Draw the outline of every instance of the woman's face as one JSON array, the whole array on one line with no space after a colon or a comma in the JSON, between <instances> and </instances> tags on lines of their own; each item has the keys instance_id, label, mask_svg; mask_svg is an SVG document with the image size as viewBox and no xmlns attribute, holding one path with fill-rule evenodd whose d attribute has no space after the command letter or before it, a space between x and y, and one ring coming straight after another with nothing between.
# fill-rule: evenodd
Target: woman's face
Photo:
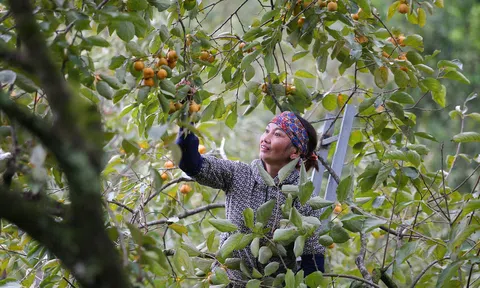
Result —
<instances>
[{"instance_id":1,"label":"woman's face","mask_svg":"<svg viewBox=\"0 0 480 288\"><path fill-rule=\"evenodd\" d=\"M298 156L297 150L291 143L291 141L287 134L277 125L273 123L269 123L266 128L260 139L260 151L259 156L266 164L273 165L284 165L288 163L294 158L290 157L293 155Z\"/></svg>"}]
</instances>

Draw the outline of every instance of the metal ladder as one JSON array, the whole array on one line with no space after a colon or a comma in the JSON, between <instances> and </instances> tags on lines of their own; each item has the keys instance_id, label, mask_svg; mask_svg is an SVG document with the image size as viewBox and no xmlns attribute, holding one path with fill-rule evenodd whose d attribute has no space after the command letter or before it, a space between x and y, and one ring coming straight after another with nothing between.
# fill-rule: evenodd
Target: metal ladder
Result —
<instances>
[{"instance_id":1,"label":"metal ladder","mask_svg":"<svg viewBox=\"0 0 480 288\"><path fill-rule=\"evenodd\" d=\"M343 165L344 163L347 151L349 139L353 126L353 122L356 112L356 107L352 105L346 104L344 113L341 124L339 135L333 135L334 127L332 123L336 115L328 114L325 117L326 121L323 127L322 138L320 142L320 148L317 152L318 156L326 160L329 152L330 146L333 142L337 141L337 143L332 162L331 167L335 174L341 177ZM319 169L318 171L314 170L312 177L312 181L314 185L314 189L312 197L318 196L321 189L323 174L326 169L318 159ZM333 176L329 175L324 198L327 200L334 202L337 200L337 195L336 191L338 186Z\"/></svg>"}]
</instances>

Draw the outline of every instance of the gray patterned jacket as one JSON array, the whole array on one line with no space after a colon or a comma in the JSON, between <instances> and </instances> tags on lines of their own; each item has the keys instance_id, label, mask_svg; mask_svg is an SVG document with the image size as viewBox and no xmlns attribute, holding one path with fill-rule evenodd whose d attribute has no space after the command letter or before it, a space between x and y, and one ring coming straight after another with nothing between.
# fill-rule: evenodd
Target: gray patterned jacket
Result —
<instances>
[{"instance_id":1,"label":"gray patterned jacket","mask_svg":"<svg viewBox=\"0 0 480 288\"><path fill-rule=\"evenodd\" d=\"M270 187L266 185L257 168L257 163L262 160L256 159L249 165L241 162L221 159L211 156L203 156L203 162L199 173L191 177L200 184L225 191L226 195L226 199L225 208L226 218L239 227L239 232L244 233L251 233L251 230L244 225L243 210L249 207L256 211L259 206L271 199L275 199L276 203L272 214L266 227L272 228L274 225L278 228L278 222L282 217L281 205L285 203L287 197L276 187ZM242 258L250 268L254 267L261 272L263 272L263 267L255 258L251 253L248 245L247 248L240 251L234 251L233 257ZM325 248L318 243L318 236L313 236L306 241L303 254L324 254ZM312 210L309 205L301 205L298 201L294 201L296 209L304 216L310 216L319 217L320 210ZM294 185L298 184L299 178L299 172L295 169L281 184L287 184ZM229 269L228 273L231 278L242 279L242 272ZM229 233L222 233L220 241L220 246L228 238ZM290 259L290 263L295 263L295 259ZM275 176L275 183L278 183L278 178ZM276 261L273 257L270 261Z\"/></svg>"}]
</instances>

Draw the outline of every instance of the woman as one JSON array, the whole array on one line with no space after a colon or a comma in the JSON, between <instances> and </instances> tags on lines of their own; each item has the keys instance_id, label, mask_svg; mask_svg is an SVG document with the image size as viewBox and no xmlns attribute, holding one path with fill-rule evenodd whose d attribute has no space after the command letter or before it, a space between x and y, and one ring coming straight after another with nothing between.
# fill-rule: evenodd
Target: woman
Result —
<instances>
[{"instance_id":1,"label":"woman","mask_svg":"<svg viewBox=\"0 0 480 288\"><path fill-rule=\"evenodd\" d=\"M260 147L259 159L254 160L250 165L241 162L219 159L212 156L203 156L198 153L198 139L192 132L185 136L181 131L177 141L182 150L182 157L179 166L185 173L201 184L225 191L226 195L225 211L227 219L237 225L240 233L251 233L250 229L244 225L243 210L249 207L256 211L260 205L272 199L276 200L272 215L266 227L271 228L278 227L278 222L282 218L281 205L285 203L286 197L280 190L281 185L297 185L299 181L299 172L296 168L282 183L278 183L277 175L281 168L294 159L299 158L304 162L307 170L313 167L318 168L316 152L317 138L316 131L309 122L292 112L284 112L271 119L260 139ZM299 268L304 270L305 276L317 270L324 271L324 248L318 242L318 238L315 236L308 239L305 244L300 267ZM248 247L239 251L234 251L233 257L242 258L250 269L254 268L263 273L263 267L251 253ZM258 163L261 163L265 169L278 185L274 187L266 185L258 170ZM319 211L314 211L307 205L301 206L298 201L294 201L294 205L303 216L319 216ZM227 271L230 278L235 281L243 278L242 272L234 270ZM295 267L295 257L287 255L288 259L282 259L290 269ZM228 238L229 232L221 235L220 245ZM286 271L284 266L277 273ZM278 261L272 257L271 261Z\"/></svg>"}]
</instances>

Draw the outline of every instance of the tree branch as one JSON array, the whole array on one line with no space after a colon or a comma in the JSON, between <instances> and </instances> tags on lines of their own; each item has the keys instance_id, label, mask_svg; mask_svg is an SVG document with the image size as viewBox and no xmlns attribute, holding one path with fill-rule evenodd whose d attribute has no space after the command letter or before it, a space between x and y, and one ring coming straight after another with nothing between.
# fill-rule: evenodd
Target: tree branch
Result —
<instances>
[{"instance_id":1,"label":"tree branch","mask_svg":"<svg viewBox=\"0 0 480 288\"><path fill-rule=\"evenodd\" d=\"M346 278L356 280L364 283L372 287L379 288L380 288L380 286L372 282L370 282L362 278L356 276L344 274L322 273L323 277L332 277L337 278L335 277L342 278Z\"/></svg>"},{"instance_id":2,"label":"tree branch","mask_svg":"<svg viewBox=\"0 0 480 288\"><path fill-rule=\"evenodd\" d=\"M81 98L74 98L63 75L55 64L50 54L44 38L33 14L33 9L29 0L9 0L10 10L15 20L18 33L18 37L26 51L27 60L31 65L45 92L50 106L55 117L55 124L53 130L72 145L81 149L89 154L90 160L97 172L101 171L101 162L103 153L101 142L103 134L98 124L95 128L92 122L101 123L100 116L92 114L91 107L79 102ZM87 123L91 127L81 127L78 123ZM85 118L88 114L88 119Z\"/></svg>"},{"instance_id":3,"label":"tree branch","mask_svg":"<svg viewBox=\"0 0 480 288\"><path fill-rule=\"evenodd\" d=\"M213 209L220 208L224 208L226 204L222 203L214 203L203 206L190 210L188 210L181 214L177 216L180 219L182 219L199 213ZM151 226L164 224L169 222L168 219L162 219L158 220L149 222L146 223L146 226ZM140 228L145 228L145 225L141 225Z\"/></svg>"},{"instance_id":4,"label":"tree branch","mask_svg":"<svg viewBox=\"0 0 480 288\"><path fill-rule=\"evenodd\" d=\"M4 62L10 66L15 67L17 67L23 70L28 73L33 73L35 69L31 63L26 59L24 55L18 52L12 51L3 45L0 45L0 59Z\"/></svg>"},{"instance_id":5,"label":"tree branch","mask_svg":"<svg viewBox=\"0 0 480 288\"><path fill-rule=\"evenodd\" d=\"M360 251L358 255L355 260L355 262L363 277L363 278L369 282L372 282L372 277L365 266L365 258L367 241L365 233L360 232L360 236L361 246Z\"/></svg>"},{"instance_id":6,"label":"tree branch","mask_svg":"<svg viewBox=\"0 0 480 288\"><path fill-rule=\"evenodd\" d=\"M409 287L413 288L415 287L417 283L428 270L437 263L444 260L450 259L450 257L445 257L439 260L436 260L431 263L424 268L417 276L412 283L413 284Z\"/></svg>"}]
</instances>

